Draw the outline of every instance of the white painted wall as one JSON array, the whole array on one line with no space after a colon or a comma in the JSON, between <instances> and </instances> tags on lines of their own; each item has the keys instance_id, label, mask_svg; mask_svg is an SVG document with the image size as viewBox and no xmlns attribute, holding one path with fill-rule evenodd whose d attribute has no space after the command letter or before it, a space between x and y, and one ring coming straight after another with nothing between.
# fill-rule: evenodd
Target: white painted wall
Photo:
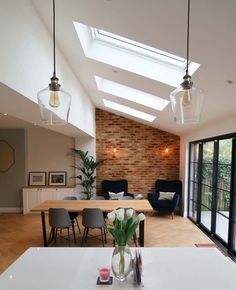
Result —
<instances>
[{"instance_id":1,"label":"white painted wall","mask_svg":"<svg viewBox=\"0 0 236 290\"><path fill-rule=\"evenodd\" d=\"M1 38L0 61L1 65L0 74L0 81L9 87L18 92L17 98L22 98L23 105L17 107L17 112L22 111L20 115L24 120L34 122L38 120L39 116L39 112L29 120L30 112L27 113L27 108L24 96L37 104L37 92L47 86L52 75L53 70L52 37L35 11L30 0L22 0L18 1L14 0L0 0L0 32ZM60 83L72 96L72 101L69 122L84 132L91 136L95 136L95 119L94 106L72 71L62 53L57 49L56 59L57 61L57 76L59 77ZM4 111L5 102L1 99L0 103L1 107L1 111ZM14 110L7 106L8 114L14 115Z\"/></svg>"},{"instance_id":2,"label":"white painted wall","mask_svg":"<svg viewBox=\"0 0 236 290\"><path fill-rule=\"evenodd\" d=\"M232 133L236 132L236 115L218 122L216 122L206 127L200 129L194 132L181 136L180 143L180 180L182 180L183 184L183 213L186 217L187 211L187 194L188 174L189 162L188 158L189 150L189 142L203 139Z\"/></svg>"},{"instance_id":3,"label":"white painted wall","mask_svg":"<svg viewBox=\"0 0 236 290\"><path fill-rule=\"evenodd\" d=\"M47 171L45 172L54 171L67 171L67 186L75 186L75 179L73 178L75 174L74 170L72 167L74 163L74 158L72 152L72 148L74 148L75 142L74 138L70 137L36 126L31 128L26 129L27 151L26 149L27 161L27 167L28 171Z\"/></svg>"}]
</instances>

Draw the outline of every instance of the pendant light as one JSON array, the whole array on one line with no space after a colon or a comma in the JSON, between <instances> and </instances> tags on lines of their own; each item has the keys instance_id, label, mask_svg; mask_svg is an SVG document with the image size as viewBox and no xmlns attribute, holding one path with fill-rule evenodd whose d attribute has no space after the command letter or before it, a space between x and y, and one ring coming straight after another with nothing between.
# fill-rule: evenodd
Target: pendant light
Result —
<instances>
[{"instance_id":1,"label":"pendant light","mask_svg":"<svg viewBox=\"0 0 236 290\"><path fill-rule=\"evenodd\" d=\"M190 6L190 0L188 0L188 4L187 27L187 59L186 72L183 78L184 81L182 82L180 87L171 92L170 97L171 104L174 115L174 119L177 124L187 124L196 123L200 121L201 114L203 102L203 90L198 88L194 87L188 70L189 62L189 40Z\"/></svg>"},{"instance_id":2,"label":"pendant light","mask_svg":"<svg viewBox=\"0 0 236 290\"><path fill-rule=\"evenodd\" d=\"M48 87L38 92L37 96L42 122L49 125L54 125L59 124L57 125L67 124L69 115L71 100L71 95L62 89L60 84L58 82L59 80L56 75L56 69L55 46L55 0L53 0L53 55L54 69L52 78L50 83Z\"/></svg>"}]
</instances>

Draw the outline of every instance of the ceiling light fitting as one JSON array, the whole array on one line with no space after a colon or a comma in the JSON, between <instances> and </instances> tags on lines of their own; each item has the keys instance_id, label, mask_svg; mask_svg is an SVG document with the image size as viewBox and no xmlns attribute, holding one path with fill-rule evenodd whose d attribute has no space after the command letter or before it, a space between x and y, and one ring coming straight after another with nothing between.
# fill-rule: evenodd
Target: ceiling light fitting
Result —
<instances>
[{"instance_id":1,"label":"ceiling light fitting","mask_svg":"<svg viewBox=\"0 0 236 290\"><path fill-rule=\"evenodd\" d=\"M196 123L200 121L201 114L203 102L203 90L195 87L194 86L188 71L189 63L189 40L190 6L190 0L188 0L188 4L187 27L187 59L186 72L183 78L184 81L182 82L180 87L171 92L170 97L171 104L174 115L174 119L177 124L187 124Z\"/></svg>"},{"instance_id":2,"label":"ceiling light fitting","mask_svg":"<svg viewBox=\"0 0 236 290\"><path fill-rule=\"evenodd\" d=\"M50 79L51 81L48 87L38 92L37 97L41 116L43 123L50 125L54 125L59 124L57 125L67 124L69 115L71 100L71 95L67 92L62 89L60 83L59 85L59 80L56 75L56 64L55 41L56 43L55 34L55 0L53 0L53 57L54 69L52 78Z\"/></svg>"}]
</instances>

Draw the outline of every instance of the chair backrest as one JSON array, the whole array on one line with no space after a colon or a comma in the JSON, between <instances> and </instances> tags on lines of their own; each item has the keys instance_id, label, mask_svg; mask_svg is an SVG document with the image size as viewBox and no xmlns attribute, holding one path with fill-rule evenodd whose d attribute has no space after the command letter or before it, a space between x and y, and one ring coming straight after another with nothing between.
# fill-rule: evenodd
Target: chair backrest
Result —
<instances>
[{"instance_id":1,"label":"chair backrest","mask_svg":"<svg viewBox=\"0 0 236 290\"><path fill-rule=\"evenodd\" d=\"M67 210L63 208L49 208L49 225L54 228L63 227L67 227L71 226L71 220L69 214Z\"/></svg>"},{"instance_id":2,"label":"chair backrest","mask_svg":"<svg viewBox=\"0 0 236 290\"><path fill-rule=\"evenodd\" d=\"M92 195L91 200L105 200L105 197L103 196L93 196Z\"/></svg>"},{"instance_id":3,"label":"chair backrest","mask_svg":"<svg viewBox=\"0 0 236 290\"><path fill-rule=\"evenodd\" d=\"M182 182L179 180L164 180L158 179L156 182L155 186L156 188L156 192L159 198L159 192L175 192L175 193L180 195L181 198L182 190Z\"/></svg>"},{"instance_id":4,"label":"chair backrest","mask_svg":"<svg viewBox=\"0 0 236 290\"><path fill-rule=\"evenodd\" d=\"M105 226L105 222L102 210L99 208L84 208L82 214L82 223L84 227L91 228L99 228Z\"/></svg>"},{"instance_id":5,"label":"chair backrest","mask_svg":"<svg viewBox=\"0 0 236 290\"><path fill-rule=\"evenodd\" d=\"M63 200L77 200L77 197L75 196L67 196L63 197Z\"/></svg>"},{"instance_id":6,"label":"chair backrest","mask_svg":"<svg viewBox=\"0 0 236 290\"><path fill-rule=\"evenodd\" d=\"M118 198L121 200L131 200L134 198L131 196L122 196Z\"/></svg>"},{"instance_id":7,"label":"chair backrest","mask_svg":"<svg viewBox=\"0 0 236 290\"><path fill-rule=\"evenodd\" d=\"M124 195L127 195L128 191L128 181L124 179L120 180L103 180L102 183L102 195L106 198L104 199L109 199L109 194L108 192L118 193L119 192L124 192Z\"/></svg>"}]
</instances>

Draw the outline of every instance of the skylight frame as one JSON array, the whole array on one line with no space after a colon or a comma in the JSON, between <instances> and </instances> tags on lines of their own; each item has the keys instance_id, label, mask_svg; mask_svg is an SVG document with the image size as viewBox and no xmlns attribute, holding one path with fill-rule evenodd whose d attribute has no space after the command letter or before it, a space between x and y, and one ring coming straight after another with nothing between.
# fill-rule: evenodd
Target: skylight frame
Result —
<instances>
[{"instance_id":1,"label":"skylight frame","mask_svg":"<svg viewBox=\"0 0 236 290\"><path fill-rule=\"evenodd\" d=\"M125 49L137 54L151 58L156 61L158 61L173 65L179 68L184 69L185 69L187 64L187 60L184 58L178 56L158 49L129 39L103 30L91 27L90 26L90 31L92 36L94 40L99 40L119 47L123 49Z\"/></svg>"},{"instance_id":2,"label":"skylight frame","mask_svg":"<svg viewBox=\"0 0 236 290\"><path fill-rule=\"evenodd\" d=\"M170 101L151 94L147 93L125 85L106 79L102 78L98 76L94 76L97 87L98 90L115 96L139 105L145 106L145 107L160 111L164 110L166 107L170 102Z\"/></svg>"},{"instance_id":3,"label":"skylight frame","mask_svg":"<svg viewBox=\"0 0 236 290\"><path fill-rule=\"evenodd\" d=\"M118 103L113 101L108 100L103 98L103 100L104 106L113 110L116 111L141 119L151 123L152 122L156 119L156 116L146 113L141 111Z\"/></svg>"},{"instance_id":4,"label":"skylight frame","mask_svg":"<svg viewBox=\"0 0 236 290\"><path fill-rule=\"evenodd\" d=\"M97 38L95 36L95 28L74 21L73 23L85 56L89 58L114 67L151 79L173 87L177 88L182 81L185 70L185 65L174 65L165 61L148 56L120 46ZM201 65L192 61L189 64L189 72L191 77Z\"/></svg>"}]
</instances>

